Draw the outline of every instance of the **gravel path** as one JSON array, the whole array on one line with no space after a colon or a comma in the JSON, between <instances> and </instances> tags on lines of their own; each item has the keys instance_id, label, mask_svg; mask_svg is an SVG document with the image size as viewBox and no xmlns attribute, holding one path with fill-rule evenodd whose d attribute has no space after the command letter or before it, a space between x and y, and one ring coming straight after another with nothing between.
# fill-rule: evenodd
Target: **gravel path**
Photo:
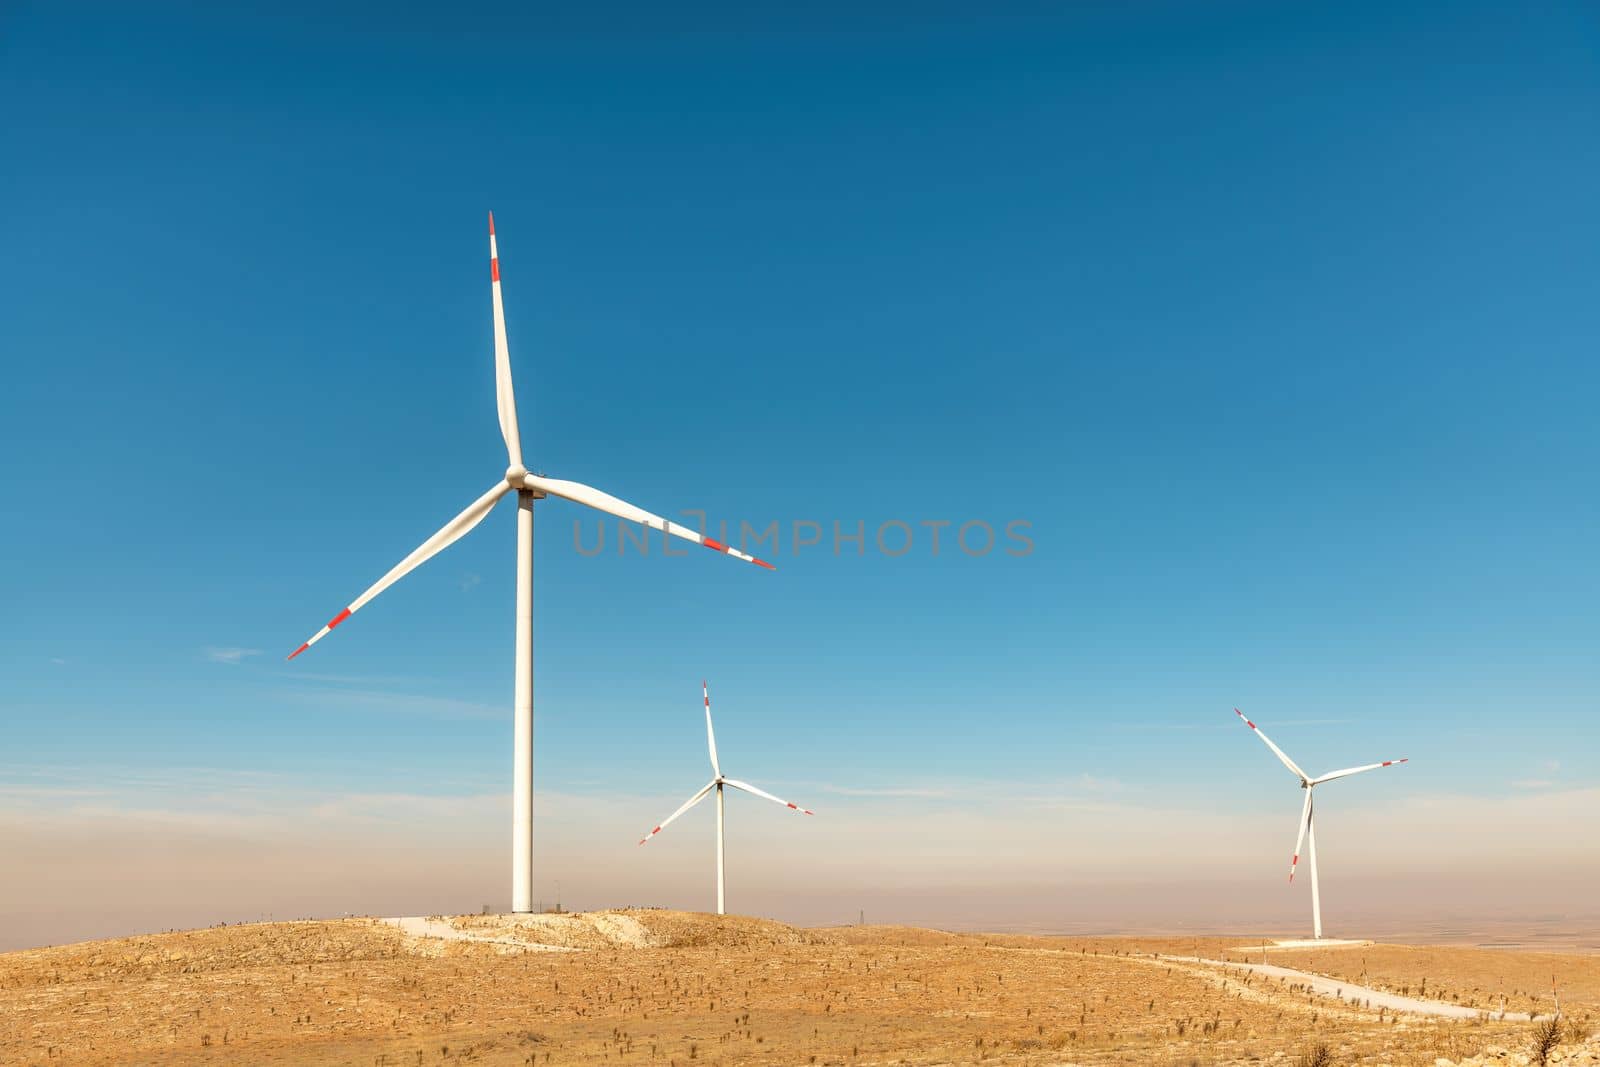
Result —
<instances>
[{"instance_id":1,"label":"gravel path","mask_svg":"<svg viewBox=\"0 0 1600 1067\"><path fill-rule=\"evenodd\" d=\"M1529 1021L1534 1018L1527 1013L1495 1011L1443 1002L1423 1000L1357 985L1344 980L1305 972L1275 965L1204 959L1197 961L1212 966L1250 972L1301 984L1314 994L1335 998L1360 1007L1448 1018ZM1197 963L1195 957L1159 956L1164 960L1175 963Z\"/></svg>"}]
</instances>

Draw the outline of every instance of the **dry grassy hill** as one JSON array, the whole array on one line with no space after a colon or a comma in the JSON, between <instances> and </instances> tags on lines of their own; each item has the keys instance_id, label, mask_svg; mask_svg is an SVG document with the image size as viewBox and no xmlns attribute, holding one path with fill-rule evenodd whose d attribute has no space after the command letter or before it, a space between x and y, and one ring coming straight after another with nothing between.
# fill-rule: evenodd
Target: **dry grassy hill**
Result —
<instances>
[{"instance_id":1,"label":"dry grassy hill","mask_svg":"<svg viewBox=\"0 0 1600 1067\"><path fill-rule=\"evenodd\" d=\"M1512 1063L1530 1047L1532 1024L1439 1020L1364 1010L1279 983L1198 963L1155 959L1154 952L1224 958L1239 941L966 936L886 926L805 931L765 920L656 911L620 911L588 914L270 923L121 939L0 955L0 1064L146 1063L423 1065L611 1062L670 1067L746 1063L846 1065L964 1063L1292 1064L1325 1043L1333 1064L1456 1062L1497 1047L1514 1051L1491 1062ZM1514 995L1534 1009L1556 969L1568 1015L1600 1014L1600 958L1369 946L1275 955L1273 962L1415 993L1422 978L1449 1003ZM1575 1046L1567 1034L1564 1062L1600 1062Z\"/></svg>"}]
</instances>

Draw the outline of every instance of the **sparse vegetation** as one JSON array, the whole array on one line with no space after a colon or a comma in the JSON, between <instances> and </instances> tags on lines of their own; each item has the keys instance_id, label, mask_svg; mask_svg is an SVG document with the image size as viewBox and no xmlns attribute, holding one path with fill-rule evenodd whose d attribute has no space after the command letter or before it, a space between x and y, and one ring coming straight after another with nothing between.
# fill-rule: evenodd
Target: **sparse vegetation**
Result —
<instances>
[{"instance_id":1,"label":"sparse vegetation","mask_svg":"<svg viewBox=\"0 0 1600 1067\"><path fill-rule=\"evenodd\" d=\"M1297 1060L1297 1067L1331 1067L1333 1060L1332 1051L1326 1043L1318 1042L1300 1054Z\"/></svg>"},{"instance_id":2,"label":"sparse vegetation","mask_svg":"<svg viewBox=\"0 0 1600 1067\"><path fill-rule=\"evenodd\" d=\"M974 936L885 926L808 931L754 919L653 911L579 915L471 916L436 922L487 941L442 941L368 919L236 926L0 955L0 1062L89 1064L119 1062L288 1064L332 1060L349 1063L528 1065L595 1062L661 1067L815 1064L831 1067L936 1063L1229 1065L1266 1062L1321 1063L1462 1061L1493 1045L1527 1048L1529 1023L1425 1024L1362 1008L1347 984L1344 1002L1312 995L1299 983L1216 971L1192 957L1221 958L1236 942ZM1444 1000L1452 993L1486 1002L1503 977L1505 994L1522 1004L1559 963L1563 1006L1574 1016L1600 1006L1600 959L1464 951L1436 967L1430 950L1368 947L1366 985L1417 985L1425 972ZM1330 974L1361 960L1324 952L1288 965Z\"/></svg>"},{"instance_id":3,"label":"sparse vegetation","mask_svg":"<svg viewBox=\"0 0 1600 1067\"><path fill-rule=\"evenodd\" d=\"M1565 1026L1559 1016L1550 1016L1539 1021L1534 1025L1532 1056L1533 1062L1543 1067L1548 1063L1551 1055L1557 1048L1563 1039Z\"/></svg>"}]
</instances>

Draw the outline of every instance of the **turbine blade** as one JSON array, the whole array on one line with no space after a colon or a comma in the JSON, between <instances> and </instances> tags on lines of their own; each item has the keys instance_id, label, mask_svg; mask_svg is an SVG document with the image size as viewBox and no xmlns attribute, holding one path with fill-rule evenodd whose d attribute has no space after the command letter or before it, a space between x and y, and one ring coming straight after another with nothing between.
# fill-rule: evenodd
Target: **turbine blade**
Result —
<instances>
[{"instance_id":1,"label":"turbine blade","mask_svg":"<svg viewBox=\"0 0 1600 1067\"><path fill-rule=\"evenodd\" d=\"M1392 760L1335 771L1313 780L1311 784L1319 784L1340 778L1373 770L1401 764L1408 762L1408 757L1397 760Z\"/></svg>"},{"instance_id":2,"label":"turbine blade","mask_svg":"<svg viewBox=\"0 0 1600 1067\"><path fill-rule=\"evenodd\" d=\"M806 815L812 815L814 812L782 799L744 782L731 779L724 779L725 785L762 797L780 805Z\"/></svg>"},{"instance_id":3,"label":"turbine blade","mask_svg":"<svg viewBox=\"0 0 1600 1067\"><path fill-rule=\"evenodd\" d=\"M521 466L520 440L504 316L497 247L493 215L489 212L489 241L491 257L491 281L493 310L497 407L500 425L508 453L509 464L514 467Z\"/></svg>"},{"instance_id":4,"label":"turbine blade","mask_svg":"<svg viewBox=\"0 0 1600 1067\"><path fill-rule=\"evenodd\" d=\"M703 689L709 753L714 775L720 778L721 774L714 736L707 683L703 680Z\"/></svg>"},{"instance_id":5,"label":"turbine blade","mask_svg":"<svg viewBox=\"0 0 1600 1067\"><path fill-rule=\"evenodd\" d=\"M524 482L527 488L557 496L695 543L774 571L774 566L688 528L674 523L592 487L577 482L546 478L538 475L528 474Z\"/></svg>"},{"instance_id":6,"label":"turbine blade","mask_svg":"<svg viewBox=\"0 0 1600 1067\"><path fill-rule=\"evenodd\" d=\"M1239 717L1271 750L1287 768L1304 782L1310 782L1310 777L1296 764L1252 721L1243 715L1242 711L1235 708L1236 713Z\"/></svg>"},{"instance_id":7,"label":"turbine blade","mask_svg":"<svg viewBox=\"0 0 1600 1067\"><path fill-rule=\"evenodd\" d=\"M717 785L714 779L704 787L641 839L638 843L642 845L659 833L668 825L691 808L707 795Z\"/></svg>"},{"instance_id":8,"label":"turbine blade","mask_svg":"<svg viewBox=\"0 0 1600 1067\"><path fill-rule=\"evenodd\" d=\"M1289 874L1289 883L1293 882L1301 849L1310 821L1312 806L1312 791L1307 787L1305 801L1300 819L1298 832Z\"/></svg>"},{"instance_id":9,"label":"turbine blade","mask_svg":"<svg viewBox=\"0 0 1600 1067\"><path fill-rule=\"evenodd\" d=\"M427 560L466 534L482 521L502 495L512 489L507 483L501 482L476 500L394 567L286 658L291 660L321 639L384 590Z\"/></svg>"}]
</instances>

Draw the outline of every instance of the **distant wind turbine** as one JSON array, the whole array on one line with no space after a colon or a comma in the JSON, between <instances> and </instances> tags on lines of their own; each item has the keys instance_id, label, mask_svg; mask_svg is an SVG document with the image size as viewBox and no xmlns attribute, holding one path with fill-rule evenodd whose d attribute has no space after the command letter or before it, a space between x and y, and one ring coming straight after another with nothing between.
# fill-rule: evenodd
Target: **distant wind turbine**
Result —
<instances>
[{"instance_id":1,"label":"distant wind turbine","mask_svg":"<svg viewBox=\"0 0 1600 1067\"><path fill-rule=\"evenodd\" d=\"M489 215L489 239L498 417L510 464L499 481L330 620L325 626L288 656L292 661L391 585L469 532L485 518L502 496L514 491L518 497L515 640L512 874L512 908L516 913L533 911L532 719L533 695L532 576L533 502L551 494L692 542L771 570L774 566L587 485L531 474L523 464L502 301L500 271L492 211Z\"/></svg>"},{"instance_id":2,"label":"distant wind turbine","mask_svg":"<svg viewBox=\"0 0 1600 1067\"><path fill-rule=\"evenodd\" d=\"M1315 787L1333 780L1373 770L1406 763L1408 759L1391 760L1334 771L1316 778L1310 777L1293 761L1252 721L1235 707L1236 714L1268 747L1287 768L1299 779L1305 798L1288 880L1293 882L1302 843L1306 843L1310 870L1314 939L1322 939L1322 926L1313 822L1313 792Z\"/></svg>"},{"instance_id":3,"label":"distant wind turbine","mask_svg":"<svg viewBox=\"0 0 1600 1067\"><path fill-rule=\"evenodd\" d=\"M638 844L643 845L714 790L716 794L716 877L717 915L725 914L724 786L745 791L805 815L815 814L811 810L802 808L747 783L725 777L721 772L714 736L707 684L703 681L703 690L709 754L714 779L693 796L640 840Z\"/></svg>"}]
</instances>

